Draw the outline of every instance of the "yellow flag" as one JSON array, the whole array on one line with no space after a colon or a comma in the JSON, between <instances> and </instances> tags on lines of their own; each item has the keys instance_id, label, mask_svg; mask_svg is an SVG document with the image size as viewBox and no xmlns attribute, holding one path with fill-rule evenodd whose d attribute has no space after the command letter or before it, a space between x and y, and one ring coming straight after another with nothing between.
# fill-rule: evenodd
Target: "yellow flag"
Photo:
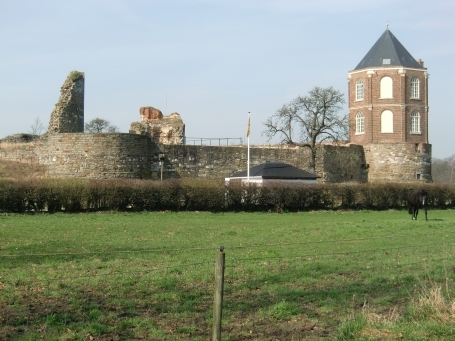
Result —
<instances>
[{"instance_id":1,"label":"yellow flag","mask_svg":"<svg viewBox=\"0 0 455 341\"><path fill-rule=\"evenodd\" d=\"M246 137L249 137L250 131L250 117L248 117L248 124L246 132Z\"/></svg>"}]
</instances>

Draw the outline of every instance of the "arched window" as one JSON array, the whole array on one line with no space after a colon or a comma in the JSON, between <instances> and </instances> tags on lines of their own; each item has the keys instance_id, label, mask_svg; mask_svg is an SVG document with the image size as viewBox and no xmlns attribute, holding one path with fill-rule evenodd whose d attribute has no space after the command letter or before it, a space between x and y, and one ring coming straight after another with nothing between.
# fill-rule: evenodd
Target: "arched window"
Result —
<instances>
[{"instance_id":1,"label":"arched window","mask_svg":"<svg viewBox=\"0 0 455 341\"><path fill-rule=\"evenodd\" d=\"M393 133L393 114L390 110L386 110L382 112L381 117L381 133Z\"/></svg>"},{"instance_id":2,"label":"arched window","mask_svg":"<svg viewBox=\"0 0 455 341\"><path fill-rule=\"evenodd\" d=\"M364 115L362 112L358 112L356 116L356 134L364 134L364 122L365 120Z\"/></svg>"},{"instance_id":3,"label":"arched window","mask_svg":"<svg viewBox=\"0 0 455 341\"><path fill-rule=\"evenodd\" d=\"M393 82L391 77L383 77L380 82L380 98L384 99L385 98L393 98Z\"/></svg>"},{"instance_id":4,"label":"arched window","mask_svg":"<svg viewBox=\"0 0 455 341\"><path fill-rule=\"evenodd\" d=\"M411 133L420 133L420 115L417 111L413 111L411 114Z\"/></svg>"},{"instance_id":5,"label":"arched window","mask_svg":"<svg viewBox=\"0 0 455 341\"><path fill-rule=\"evenodd\" d=\"M416 77L412 77L411 80L411 98L420 98L419 83L419 79Z\"/></svg>"},{"instance_id":6,"label":"arched window","mask_svg":"<svg viewBox=\"0 0 455 341\"><path fill-rule=\"evenodd\" d=\"M360 79L356 81L356 100L363 100L364 98L364 85L363 80Z\"/></svg>"}]
</instances>

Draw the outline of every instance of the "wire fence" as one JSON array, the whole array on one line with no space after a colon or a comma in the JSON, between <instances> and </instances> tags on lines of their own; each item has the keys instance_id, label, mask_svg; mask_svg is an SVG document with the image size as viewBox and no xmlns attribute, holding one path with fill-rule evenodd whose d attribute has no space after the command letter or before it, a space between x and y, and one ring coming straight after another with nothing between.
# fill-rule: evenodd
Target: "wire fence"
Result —
<instances>
[{"instance_id":1,"label":"wire fence","mask_svg":"<svg viewBox=\"0 0 455 341\"><path fill-rule=\"evenodd\" d=\"M293 340L326 339L334 336L336 329L333 323L333 318L340 322L348 316L367 308L384 310L384 306L393 306L405 297L436 283L449 283L453 291L453 244L429 244L425 245L326 254L304 253L298 257L281 257L251 260L246 259L227 262L226 277L231 279L225 287L226 293L224 315L229 321L235 315L235 311L243 310L244 314L243 333L253 335L257 340L274 339Z\"/></svg>"},{"instance_id":2,"label":"wire fence","mask_svg":"<svg viewBox=\"0 0 455 341\"><path fill-rule=\"evenodd\" d=\"M28 263L23 273L0 277L0 340L63 339L112 340L174 340L179 339L210 340L214 310L213 306L215 287L214 271L216 250L175 250L184 253L186 258L201 258L200 253L213 255L200 262L168 265L154 264L149 250L138 260L129 252L103 254L92 253L49 255L3 256L0 260L13 269L19 263ZM420 245L397 246L362 250L360 244L358 250L328 253L319 253L315 244L313 250L306 251L302 244L260 245L241 250L249 256L236 257L235 249L225 248L226 259L224 279L222 323L223 340L309 340L326 339L334 336L338 324L353 312L368 309L381 311L398 305L427 286L442 285L453 292L455 243L446 242ZM105 260L122 263L113 271L103 266ZM83 264L83 257L93 257L95 265L87 269ZM45 274L36 269L46 264L51 265ZM161 256L167 257L173 250L163 250ZM59 270L78 275L61 276ZM135 258L133 267L127 260ZM130 266L121 271L124 262ZM60 269L67 266L73 269Z\"/></svg>"}]
</instances>

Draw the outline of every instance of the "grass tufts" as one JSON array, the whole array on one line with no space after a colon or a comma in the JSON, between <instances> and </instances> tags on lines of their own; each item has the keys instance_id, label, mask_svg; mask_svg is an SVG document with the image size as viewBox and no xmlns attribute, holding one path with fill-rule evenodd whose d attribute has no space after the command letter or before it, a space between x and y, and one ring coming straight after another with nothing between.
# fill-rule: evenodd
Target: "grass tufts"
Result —
<instances>
[{"instance_id":1,"label":"grass tufts","mask_svg":"<svg viewBox=\"0 0 455 341\"><path fill-rule=\"evenodd\" d=\"M428 288L423 287L420 295L413 299L410 305L410 317L415 321L420 321L425 320L440 323L455 323L455 299L450 299L450 293L447 291L445 297L443 287L439 285L434 285Z\"/></svg>"},{"instance_id":2,"label":"grass tufts","mask_svg":"<svg viewBox=\"0 0 455 341\"><path fill-rule=\"evenodd\" d=\"M398 307L395 306L386 312L374 312L370 307L365 306L360 313L353 313L350 318L342 323L338 329L337 340L408 340L427 339L452 340L455 335L455 331L453 327L455 322L455 300L450 299L451 293L448 284L444 290L442 285L431 282L427 285L422 285L421 289L412 297L408 303L407 308L400 313Z\"/></svg>"}]
</instances>

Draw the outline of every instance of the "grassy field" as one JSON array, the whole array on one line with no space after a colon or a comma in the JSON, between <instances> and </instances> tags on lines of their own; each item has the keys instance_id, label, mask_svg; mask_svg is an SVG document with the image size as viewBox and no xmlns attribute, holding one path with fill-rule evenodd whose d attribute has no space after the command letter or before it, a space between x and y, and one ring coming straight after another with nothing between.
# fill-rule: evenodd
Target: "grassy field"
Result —
<instances>
[{"instance_id":1,"label":"grassy field","mask_svg":"<svg viewBox=\"0 0 455 341\"><path fill-rule=\"evenodd\" d=\"M214 282L214 259L221 245L225 247L226 265L223 316L223 340L312 340L325 339L358 340L452 340L455 336L454 259L455 213L449 210L428 212L429 220L412 221L406 211L365 211L285 213L215 213L197 212L56 214L0 215L0 340L211 340Z\"/></svg>"}]
</instances>

